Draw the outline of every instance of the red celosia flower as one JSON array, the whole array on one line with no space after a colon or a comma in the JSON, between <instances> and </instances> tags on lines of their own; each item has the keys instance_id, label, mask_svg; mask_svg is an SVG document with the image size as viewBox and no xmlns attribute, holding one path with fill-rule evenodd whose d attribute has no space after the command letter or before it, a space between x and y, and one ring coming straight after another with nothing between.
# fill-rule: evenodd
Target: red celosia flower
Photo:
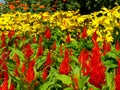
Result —
<instances>
[{"instance_id":1,"label":"red celosia flower","mask_svg":"<svg viewBox=\"0 0 120 90\"><path fill-rule=\"evenodd\" d=\"M37 42L36 37L35 35L32 40L33 43L36 43Z\"/></svg>"},{"instance_id":2,"label":"red celosia flower","mask_svg":"<svg viewBox=\"0 0 120 90\"><path fill-rule=\"evenodd\" d=\"M71 41L70 38L70 33L68 33L66 40L66 42L70 42Z\"/></svg>"},{"instance_id":3,"label":"red celosia flower","mask_svg":"<svg viewBox=\"0 0 120 90\"><path fill-rule=\"evenodd\" d=\"M52 46L52 50L55 50L56 48L56 42L55 40Z\"/></svg>"},{"instance_id":4,"label":"red celosia flower","mask_svg":"<svg viewBox=\"0 0 120 90\"><path fill-rule=\"evenodd\" d=\"M48 39L52 38L51 37L51 32L49 28L47 26L47 30L45 32L45 37Z\"/></svg>"},{"instance_id":5,"label":"red celosia flower","mask_svg":"<svg viewBox=\"0 0 120 90\"><path fill-rule=\"evenodd\" d=\"M8 80L5 79L2 84L1 86L1 90L8 90Z\"/></svg>"},{"instance_id":6,"label":"red celosia flower","mask_svg":"<svg viewBox=\"0 0 120 90\"><path fill-rule=\"evenodd\" d=\"M70 72L71 68L69 64L69 59L68 58L64 58L60 65L59 70L60 73L63 74L68 75Z\"/></svg>"},{"instance_id":7,"label":"red celosia flower","mask_svg":"<svg viewBox=\"0 0 120 90\"><path fill-rule=\"evenodd\" d=\"M29 44L27 44L25 48L25 56L26 58L30 58L30 57L33 53L32 48L31 50L31 45Z\"/></svg>"},{"instance_id":8,"label":"red celosia flower","mask_svg":"<svg viewBox=\"0 0 120 90\"><path fill-rule=\"evenodd\" d=\"M21 70L23 74L26 70L26 66L23 62Z\"/></svg>"},{"instance_id":9,"label":"red celosia flower","mask_svg":"<svg viewBox=\"0 0 120 90\"><path fill-rule=\"evenodd\" d=\"M118 40L115 45L116 50L120 50L120 42Z\"/></svg>"},{"instance_id":10,"label":"red celosia flower","mask_svg":"<svg viewBox=\"0 0 120 90\"><path fill-rule=\"evenodd\" d=\"M96 30L93 34L92 39L94 39L96 42L97 38L97 35Z\"/></svg>"},{"instance_id":11,"label":"red celosia flower","mask_svg":"<svg viewBox=\"0 0 120 90\"><path fill-rule=\"evenodd\" d=\"M120 60L118 60L118 67L116 71L115 80L115 90L120 90Z\"/></svg>"},{"instance_id":12,"label":"red celosia flower","mask_svg":"<svg viewBox=\"0 0 120 90\"><path fill-rule=\"evenodd\" d=\"M1 47L5 47L5 43L6 37L5 39L4 31L1 36L2 43Z\"/></svg>"},{"instance_id":13,"label":"red celosia flower","mask_svg":"<svg viewBox=\"0 0 120 90\"><path fill-rule=\"evenodd\" d=\"M103 55L107 55L105 54L111 50L111 48L110 43L106 42L106 40L104 40L103 45Z\"/></svg>"},{"instance_id":14,"label":"red celosia flower","mask_svg":"<svg viewBox=\"0 0 120 90\"><path fill-rule=\"evenodd\" d=\"M101 89L102 88L102 84L103 84L107 83L105 81L105 76L106 78L105 73L105 69L106 71L105 65L104 67L102 63L98 63L100 64L95 65L90 74L90 79L89 80L90 84L94 85L96 87Z\"/></svg>"},{"instance_id":15,"label":"red celosia flower","mask_svg":"<svg viewBox=\"0 0 120 90\"><path fill-rule=\"evenodd\" d=\"M73 81L74 79L74 90L79 90L78 78L76 77L74 77Z\"/></svg>"},{"instance_id":16,"label":"red celosia flower","mask_svg":"<svg viewBox=\"0 0 120 90\"><path fill-rule=\"evenodd\" d=\"M4 60L8 58L9 57L9 53L8 52L4 52L6 53L3 53L1 59Z\"/></svg>"},{"instance_id":17,"label":"red celosia flower","mask_svg":"<svg viewBox=\"0 0 120 90\"><path fill-rule=\"evenodd\" d=\"M79 62L83 65L86 64L88 59L89 53L87 50L83 49L80 54L78 58Z\"/></svg>"},{"instance_id":18,"label":"red celosia flower","mask_svg":"<svg viewBox=\"0 0 120 90\"><path fill-rule=\"evenodd\" d=\"M52 63L51 56L51 52L49 51L46 58L46 62L44 64L45 68L47 65L47 67L51 65Z\"/></svg>"},{"instance_id":19,"label":"red celosia flower","mask_svg":"<svg viewBox=\"0 0 120 90\"><path fill-rule=\"evenodd\" d=\"M39 38L39 41L37 42L42 43L43 39L41 35Z\"/></svg>"},{"instance_id":20,"label":"red celosia flower","mask_svg":"<svg viewBox=\"0 0 120 90\"><path fill-rule=\"evenodd\" d=\"M91 68L89 64L90 64L88 59L89 57L89 52L85 49L83 49L80 54L78 58L78 60L82 66L82 72L84 76L88 75L90 72L90 68Z\"/></svg>"},{"instance_id":21,"label":"red celosia flower","mask_svg":"<svg viewBox=\"0 0 120 90\"><path fill-rule=\"evenodd\" d=\"M14 30L10 30L8 34L8 38L10 38L11 39L15 34Z\"/></svg>"},{"instance_id":22,"label":"red celosia flower","mask_svg":"<svg viewBox=\"0 0 120 90\"><path fill-rule=\"evenodd\" d=\"M19 76L19 73L17 68L15 68L14 73L15 76Z\"/></svg>"},{"instance_id":23,"label":"red celosia flower","mask_svg":"<svg viewBox=\"0 0 120 90\"><path fill-rule=\"evenodd\" d=\"M49 74L47 69L44 69L42 76L42 78L45 82L46 81L48 74Z\"/></svg>"},{"instance_id":24,"label":"red celosia flower","mask_svg":"<svg viewBox=\"0 0 120 90\"><path fill-rule=\"evenodd\" d=\"M91 59L90 63L92 67L93 67L101 62L101 56L100 49L97 42L94 42L94 47L92 49Z\"/></svg>"},{"instance_id":25,"label":"red celosia flower","mask_svg":"<svg viewBox=\"0 0 120 90\"><path fill-rule=\"evenodd\" d=\"M35 60L31 60L29 63L28 68L26 72L26 79L29 84L35 79L35 74L34 70Z\"/></svg>"},{"instance_id":26,"label":"red celosia flower","mask_svg":"<svg viewBox=\"0 0 120 90\"><path fill-rule=\"evenodd\" d=\"M65 55L63 60L60 65L59 70L59 71L61 74L65 74L66 75L70 73L71 68L69 64L70 58L69 59L67 48L65 51Z\"/></svg>"},{"instance_id":27,"label":"red celosia flower","mask_svg":"<svg viewBox=\"0 0 120 90\"><path fill-rule=\"evenodd\" d=\"M87 37L87 26L85 24L82 32L82 37L83 39Z\"/></svg>"},{"instance_id":28,"label":"red celosia flower","mask_svg":"<svg viewBox=\"0 0 120 90\"><path fill-rule=\"evenodd\" d=\"M8 90L15 90L15 86L12 82L10 85L10 89Z\"/></svg>"},{"instance_id":29,"label":"red celosia flower","mask_svg":"<svg viewBox=\"0 0 120 90\"><path fill-rule=\"evenodd\" d=\"M36 57L37 58L43 54L43 46L40 44L38 48L37 54Z\"/></svg>"}]
</instances>

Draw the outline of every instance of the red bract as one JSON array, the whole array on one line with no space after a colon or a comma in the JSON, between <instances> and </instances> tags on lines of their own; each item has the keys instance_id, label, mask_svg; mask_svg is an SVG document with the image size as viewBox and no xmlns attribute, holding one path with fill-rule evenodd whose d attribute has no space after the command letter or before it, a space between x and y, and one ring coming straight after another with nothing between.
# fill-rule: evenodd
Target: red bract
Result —
<instances>
[{"instance_id":1,"label":"red bract","mask_svg":"<svg viewBox=\"0 0 120 90\"><path fill-rule=\"evenodd\" d=\"M94 39L96 42L97 38L97 35L96 30L93 34L92 39Z\"/></svg>"},{"instance_id":2,"label":"red bract","mask_svg":"<svg viewBox=\"0 0 120 90\"><path fill-rule=\"evenodd\" d=\"M51 56L51 52L49 51L46 58L46 62L44 63L44 67L49 66L52 64Z\"/></svg>"},{"instance_id":3,"label":"red bract","mask_svg":"<svg viewBox=\"0 0 120 90\"><path fill-rule=\"evenodd\" d=\"M2 43L1 47L5 47L6 43L5 42L6 39L4 33L3 31L1 37Z\"/></svg>"},{"instance_id":4,"label":"red bract","mask_svg":"<svg viewBox=\"0 0 120 90\"><path fill-rule=\"evenodd\" d=\"M115 45L116 50L120 50L120 42L118 40Z\"/></svg>"},{"instance_id":5,"label":"red bract","mask_svg":"<svg viewBox=\"0 0 120 90\"><path fill-rule=\"evenodd\" d=\"M115 80L115 90L120 90L120 60L118 60L118 67L116 71Z\"/></svg>"},{"instance_id":6,"label":"red bract","mask_svg":"<svg viewBox=\"0 0 120 90\"><path fill-rule=\"evenodd\" d=\"M11 39L15 34L14 30L10 30L8 34L8 38L10 38Z\"/></svg>"},{"instance_id":7,"label":"red bract","mask_svg":"<svg viewBox=\"0 0 120 90\"><path fill-rule=\"evenodd\" d=\"M48 39L52 38L51 37L51 32L49 28L47 26L47 30L45 32L45 37Z\"/></svg>"},{"instance_id":8,"label":"red bract","mask_svg":"<svg viewBox=\"0 0 120 90\"><path fill-rule=\"evenodd\" d=\"M105 65L104 67L102 63L100 63L96 65L95 66L92 70L90 74L90 79L89 80L90 84L94 85L96 87L101 89L103 84L107 83L105 81L105 76L106 78L105 73L105 69L106 71Z\"/></svg>"},{"instance_id":9,"label":"red bract","mask_svg":"<svg viewBox=\"0 0 120 90\"><path fill-rule=\"evenodd\" d=\"M87 37L87 26L85 24L82 32L82 37L83 39Z\"/></svg>"},{"instance_id":10,"label":"red bract","mask_svg":"<svg viewBox=\"0 0 120 90\"><path fill-rule=\"evenodd\" d=\"M32 49L30 44L27 44L25 48L25 56L26 58L30 58L30 57L33 53Z\"/></svg>"},{"instance_id":11,"label":"red bract","mask_svg":"<svg viewBox=\"0 0 120 90\"><path fill-rule=\"evenodd\" d=\"M52 46L52 50L55 50L56 48L56 42L55 40Z\"/></svg>"},{"instance_id":12,"label":"red bract","mask_svg":"<svg viewBox=\"0 0 120 90\"><path fill-rule=\"evenodd\" d=\"M103 55L107 55L105 54L111 50L111 48L110 43L106 42L106 40L104 40L103 45Z\"/></svg>"},{"instance_id":13,"label":"red bract","mask_svg":"<svg viewBox=\"0 0 120 90\"><path fill-rule=\"evenodd\" d=\"M31 60L29 63L28 68L26 72L26 81L30 84L35 78L35 74L34 70L35 60Z\"/></svg>"},{"instance_id":14,"label":"red bract","mask_svg":"<svg viewBox=\"0 0 120 90\"><path fill-rule=\"evenodd\" d=\"M36 53L36 58L37 58L43 54L43 46L40 44L38 48L37 55Z\"/></svg>"},{"instance_id":15,"label":"red bract","mask_svg":"<svg viewBox=\"0 0 120 90\"><path fill-rule=\"evenodd\" d=\"M70 33L68 33L66 40L66 42L70 42L71 41L70 38Z\"/></svg>"}]
</instances>

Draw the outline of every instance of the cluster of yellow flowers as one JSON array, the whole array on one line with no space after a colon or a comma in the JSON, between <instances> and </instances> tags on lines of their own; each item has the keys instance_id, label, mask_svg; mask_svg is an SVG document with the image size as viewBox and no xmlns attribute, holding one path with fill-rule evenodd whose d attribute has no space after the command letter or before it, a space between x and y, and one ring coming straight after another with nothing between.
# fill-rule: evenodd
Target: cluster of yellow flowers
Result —
<instances>
[{"instance_id":1,"label":"cluster of yellow flowers","mask_svg":"<svg viewBox=\"0 0 120 90\"><path fill-rule=\"evenodd\" d=\"M48 26L53 29L57 27L58 27L62 30L74 31L75 30L81 32L84 25L84 22L86 22L87 28L87 33L90 37L96 30L98 37L97 41L103 41L103 39L105 39L109 42L113 41L112 33L113 29L115 26L119 28L120 26L120 6L117 6L110 10L109 10L106 8L102 8L102 10L98 12L96 12L86 15L81 15L77 12L79 12L79 10L77 11L58 11L52 14L48 12L44 12L44 13L41 12L37 14L35 14L28 12L26 13L18 12L3 14L0 17L0 32L4 31L4 32L8 33L8 31L14 29L17 35L18 34L24 33L26 32L30 32L32 36L34 34L40 34L38 33L44 32L46 26Z\"/></svg>"}]
</instances>

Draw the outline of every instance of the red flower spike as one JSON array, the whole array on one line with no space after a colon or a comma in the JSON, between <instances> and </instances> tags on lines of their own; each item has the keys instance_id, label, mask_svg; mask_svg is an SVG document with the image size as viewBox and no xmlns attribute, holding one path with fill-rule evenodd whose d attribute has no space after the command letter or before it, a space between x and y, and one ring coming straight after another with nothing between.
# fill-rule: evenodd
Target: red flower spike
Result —
<instances>
[{"instance_id":1,"label":"red flower spike","mask_svg":"<svg viewBox=\"0 0 120 90\"><path fill-rule=\"evenodd\" d=\"M45 37L48 39L52 38L51 37L51 32L49 28L47 26L47 30L45 32Z\"/></svg>"},{"instance_id":2,"label":"red flower spike","mask_svg":"<svg viewBox=\"0 0 120 90\"><path fill-rule=\"evenodd\" d=\"M23 74L26 70L26 66L23 62L21 70Z\"/></svg>"},{"instance_id":3,"label":"red flower spike","mask_svg":"<svg viewBox=\"0 0 120 90\"><path fill-rule=\"evenodd\" d=\"M115 82L115 90L120 90L119 86L120 88L120 60L118 60L118 68L116 69Z\"/></svg>"},{"instance_id":4,"label":"red flower spike","mask_svg":"<svg viewBox=\"0 0 120 90\"><path fill-rule=\"evenodd\" d=\"M15 34L14 30L10 30L8 34L8 38L10 38L11 39Z\"/></svg>"},{"instance_id":5,"label":"red flower spike","mask_svg":"<svg viewBox=\"0 0 120 90\"><path fill-rule=\"evenodd\" d=\"M55 50L56 48L56 42L55 40L52 46L52 50Z\"/></svg>"},{"instance_id":6,"label":"red flower spike","mask_svg":"<svg viewBox=\"0 0 120 90\"><path fill-rule=\"evenodd\" d=\"M43 81L46 81L48 74L49 74L47 69L44 69L42 76Z\"/></svg>"},{"instance_id":7,"label":"red flower spike","mask_svg":"<svg viewBox=\"0 0 120 90\"><path fill-rule=\"evenodd\" d=\"M97 34L96 31L93 33L92 40L94 39L96 42L97 38Z\"/></svg>"},{"instance_id":8,"label":"red flower spike","mask_svg":"<svg viewBox=\"0 0 120 90\"><path fill-rule=\"evenodd\" d=\"M71 68L69 64L70 59L68 55L68 50L66 49L64 54L65 54L64 58L60 65L59 70L60 73L63 74L68 75L70 72Z\"/></svg>"},{"instance_id":9,"label":"red flower spike","mask_svg":"<svg viewBox=\"0 0 120 90\"><path fill-rule=\"evenodd\" d=\"M15 90L15 85L11 83L10 85L10 89L8 90Z\"/></svg>"},{"instance_id":10,"label":"red flower spike","mask_svg":"<svg viewBox=\"0 0 120 90\"><path fill-rule=\"evenodd\" d=\"M46 58L46 62L44 64L45 68L47 66L50 66L52 63L51 56L51 52L49 51Z\"/></svg>"},{"instance_id":11,"label":"red flower spike","mask_svg":"<svg viewBox=\"0 0 120 90\"><path fill-rule=\"evenodd\" d=\"M39 38L39 41L37 42L42 43L43 39L41 35Z\"/></svg>"},{"instance_id":12,"label":"red flower spike","mask_svg":"<svg viewBox=\"0 0 120 90\"><path fill-rule=\"evenodd\" d=\"M79 90L78 78L74 77L73 81L74 79L74 90Z\"/></svg>"},{"instance_id":13,"label":"red flower spike","mask_svg":"<svg viewBox=\"0 0 120 90\"><path fill-rule=\"evenodd\" d=\"M85 24L82 32L82 37L83 39L87 37L87 26Z\"/></svg>"},{"instance_id":14,"label":"red flower spike","mask_svg":"<svg viewBox=\"0 0 120 90\"><path fill-rule=\"evenodd\" d=\"M26 79L29 84L35 79L35 74L34 70L35 60L33 60L29 62L28 69L26 72Z\"/></svg>"},{"instance_id":15,"label":"red flower spike","mask_svg":"<svg viewBox=\"0 0 120 90\"><path fill-rule=\"evenodd\" d=\"M107 83L105 81L106 76L105 75L106 67L105 69L105 65L104 67L102 63L100 63L96 65L92 70L90 74L90 79L89 80L90 84L94 85L96 87L101 89L103 84Z\"/></svg>"},{"instance_id":16,"label":"red flower spike","mask_svg":"<svg viewBox=\"0 0 120 90\"><path fill-rule=\"evenodd\" d=\"M2 43L1 47L5 47L6 44L5 41L6 40L4 32L3 31L1 37Z\"/></svg>"},{"instance_id":17,"label":"red flower spike","mask_svg":"<svg viewBox=\"0 0 120 90\"><path fill-rule=\"evenodd\" d=\"M4 80L1 86L1 90L8 90L8 80Z\"/></svg>"},{"instance_id":18,"label":"red flower spike","mask_svg":"<svg viewBox=\"0 0 120 90\"><path fill-rule=\"evenodd\" d=\"M115 47L117 51L120 50L120 42L118 40L115 45Z\"/></svg>"},{"instance_id":19,"label":"red flower spike","mask_svg":"<svg viewBox=\"0 0 120 90\"><path fill-rule=\"evenodd\" d=\"M35 35L32 40L33 43L36 43L37 42L36 37Z\"/></svg>"},{"instance_id":20,"label":"red flower spike","mask_svg":"<svg viewBox=\"0 0 120 90\"><path fill-rule=\"evenodd\" d=\"M70 33L68 33L66 40L66 42L70 42L71 41L70 38Z\"/></svg>"},{"instance_id":21,"label":"red flower spike","mask_svg":"<svg viewBox=\"0 0 120 90\"><path fill-rule=\"evenodd\" d=\"M67 60L63 60L61 64L60 63L59 72L62 74L68 75L70 73L71 67L70 67L68 62L65 62L69 60Z\"/></svg>"},{"instance_id":22,"label":"red flower spike","mask_svg":"<svg viewBox=\"0 0 120 90\"><path fill-rule=\"evenodd\" d=\"M43 46L40 44L38 48L37 54L36 57L37 58L43 54Z\"/></svg>"},{"instance_id":23,"label":"red flower spike","mask_svg":"<svg viewBox=\"0 0 120 90\"><path fill-rule=\"evenodd\" d=\"M25 48L25 56L26 58L30 58L30 57L33 53L32 48L31 50L31 45L29 44L27 44Z\"/></svg>"},{"instance_id":24,"label":"red flower spike","mask_svg":"<svg viewBox=\"0 0 120 90\"><path fill-rule=\"evenodd\" d=\"M103 55L107 55L105 54L111 50L111 48L110 43L106 42L106 40L104 40L103 45Z\"/></svg>"}]
</instances>

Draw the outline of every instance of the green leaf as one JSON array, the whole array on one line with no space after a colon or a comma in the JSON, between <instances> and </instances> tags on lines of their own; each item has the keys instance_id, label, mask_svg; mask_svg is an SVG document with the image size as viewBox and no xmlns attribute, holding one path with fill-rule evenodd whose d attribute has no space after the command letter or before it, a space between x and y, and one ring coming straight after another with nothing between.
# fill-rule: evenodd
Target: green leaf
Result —
<instances>
[{"instance_id":1,"label":"green leaf","mask_svg":"<svg viewBox=\"0 0 120 90\"><path fill-rule=\"evenodd\" d=\"M69 87L67 88L63 89L65 90L73 90L73 88Z\"/></svg>"},{"instance_id":2,"label":"green leaf","mask_svg":"<svg viewBox=\"0 0 120 90\"><path fill-rule=\"evenodd\" d=\"M116 54L112 52L108 52L107 55L107 56L115 59L116 58Z\"/></svg>"},{"instance_id":3,"label":"green leaf","mask_svg":"<svg viewBox=\"0 0 120 90\"><path fill-rule=\"evenodd\" d=\"M61 81L62 81L63 84L70 85L72 83L71 78L70 76L64 75L58 75L60 74L56 75L56 78Z\"/></svg>"},{"instance_id":4,"label":"green leaf","mask_svg":"<svg viewBox=\"0 0 120 90\"><path fill-rule=\"evenodd\" d=\"M25 54L21 53L23 52L17 49L15 50L17 51L15 51L18 56L19 56L22 61L24 61L25 60L24 55Z\"/></svg>"},{"instance_id":5,"label":"green leaf","mask_svg":"<svg viewBox=\"0 0 120 90\"><path fill-rule=\"evenodd\" d=\"M81 89L82 90L86 82L88 82L89 78L88 76L83 76L85 77L80 77L79 80L79 86Z\"/></svg>"},{"instance_id":6,"label":"green leaf","mask_svg":"<svg viewBox=\"0 0 120 90\"><path fill-rule=\"evenodd\" d=\"M115 64L110 60L106 61L103 62L106 67L111 68L116 68L117 66L117 64Z\"/></svg>"},{"instance_id":7,"label":"green leaf","mask_svg":"<svg viewBox=\"0 0 120 90\"><path fill-rule=\"evenodd\" d=\"M109 90L113 90L114 82L113 84L114 79L114 75L115 74L106 72L106 79L107 85L109 88Z\"/></svg>"},{"instance_id":8,"label":"green leaf","mask_svg":"<svg viewBox=\"0 0 120 90\"><path fill-rule=\"evenodd\" d=\"M47 90L48 89L50 85L54 84L54 82L49 82L51 81L44 83L43 85L39 87L39 90Z\"/></svg>"}]
</instances>

